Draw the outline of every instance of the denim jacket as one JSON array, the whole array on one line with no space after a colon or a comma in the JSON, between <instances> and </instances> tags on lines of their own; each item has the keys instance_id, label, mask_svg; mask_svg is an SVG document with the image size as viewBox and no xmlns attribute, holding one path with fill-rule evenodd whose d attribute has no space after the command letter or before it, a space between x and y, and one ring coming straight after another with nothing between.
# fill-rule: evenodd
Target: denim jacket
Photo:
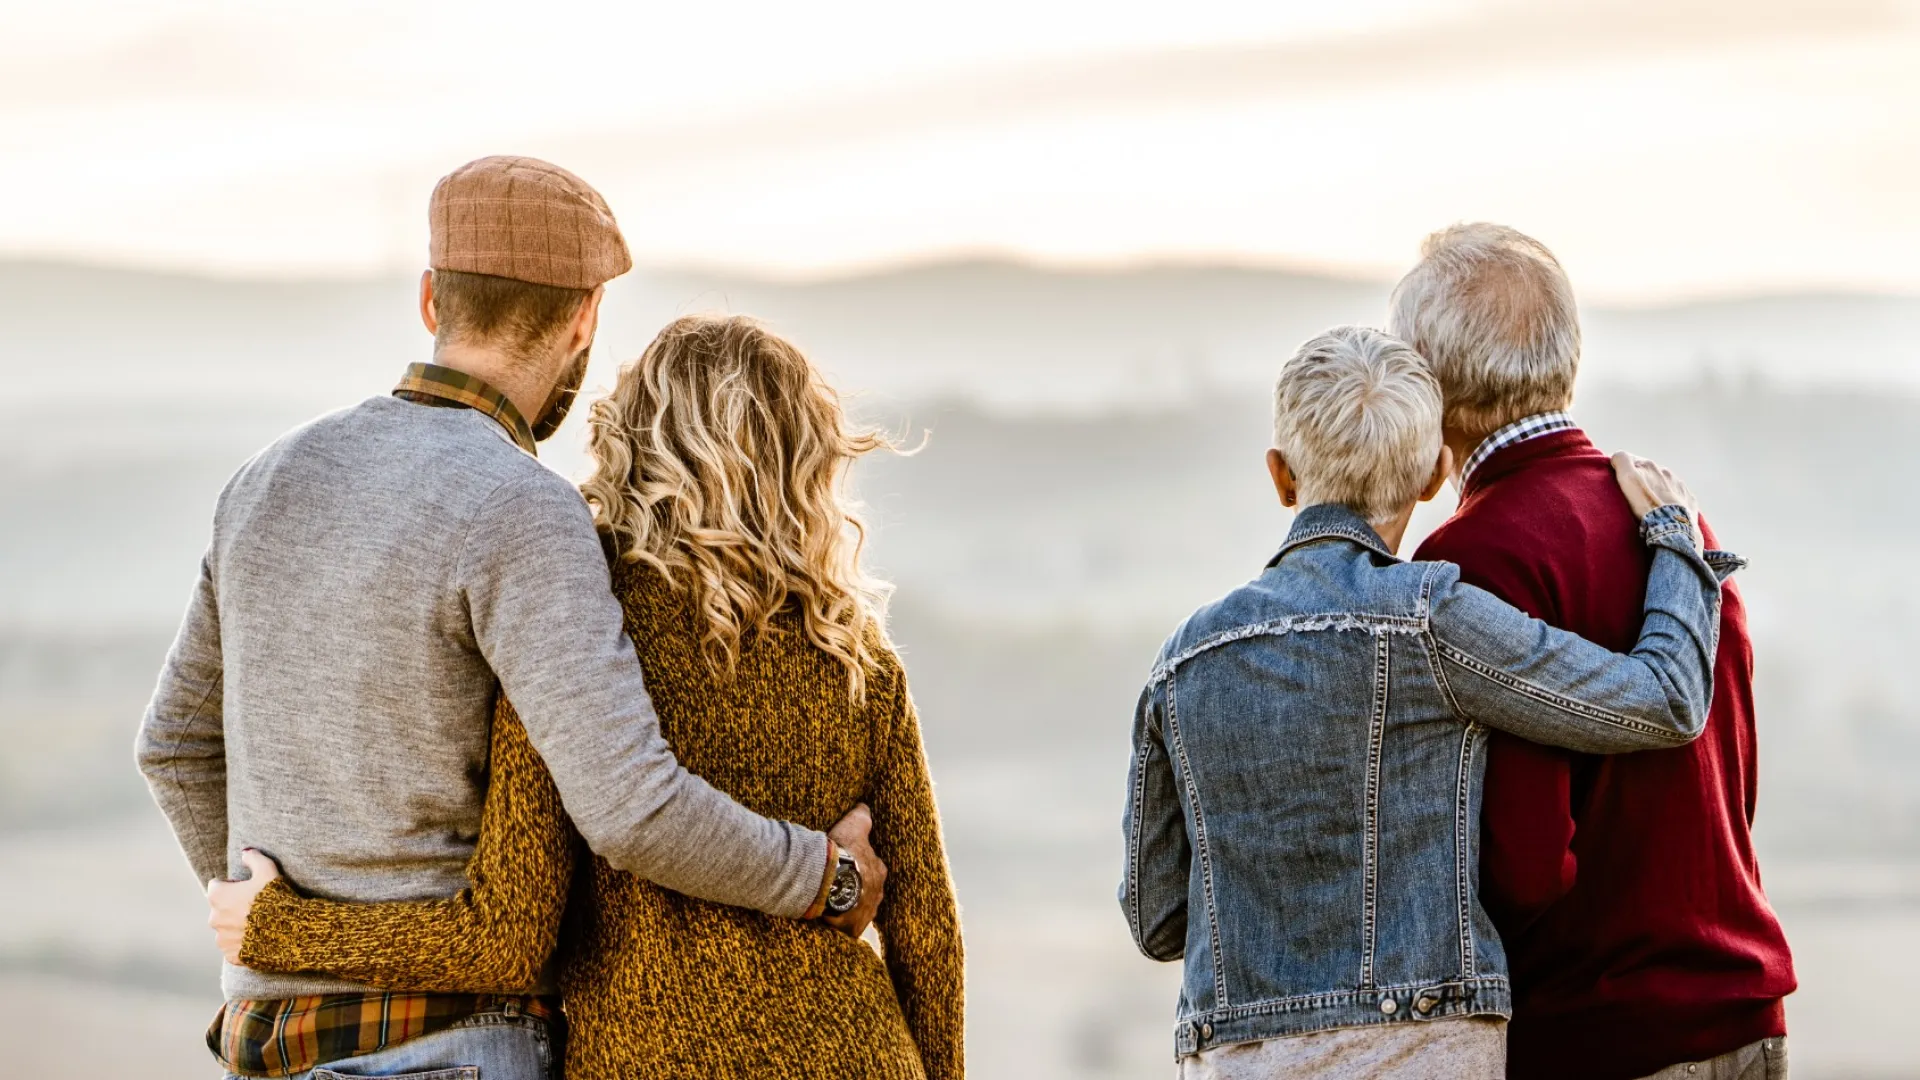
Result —
<instances>
[{"instance_id":1,"label":"denim jacket","mask_svg":"<svg viewBox=\"0 0 1920 1080\"><path fill-rule=\"evenodd\" d=\"M1174 1035L1177 1057L1224 1045L1335 1028L1509 1013L1511 999L1502 944L1476 896L1480 802L1487 726L1582 752L1611 753L1682 745L1699 735L1707 721L1722 579L1742 564L1732 555L1694 553L1684 510L1665 506L1646 515L1641 532L1654 551L1641 637L1632 655L1618 655L1528 616L1461 580L1454 564L1400 562L1358 514L1330 503L1301 511L1283 548L1261 576L1195 613L1167 641L1142 694L1133 727L1133 757L1125 820L1127 856L1120 898L1136 945L1152 959L1186 961Z\"/></svg>"}]
</instances>

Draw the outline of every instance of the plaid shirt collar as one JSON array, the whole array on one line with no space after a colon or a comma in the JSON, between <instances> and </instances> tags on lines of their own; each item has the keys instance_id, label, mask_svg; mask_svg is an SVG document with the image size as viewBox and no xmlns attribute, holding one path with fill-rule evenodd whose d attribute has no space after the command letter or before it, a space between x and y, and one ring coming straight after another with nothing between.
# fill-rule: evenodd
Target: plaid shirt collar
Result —
<instances>
[{"instance_id":1,"label":"plaid shirt collar","mask_svg":"<svg viewBox=\"0 0 1920 1080\"><path fill-rule=\"evenodd\" d=\"M1500 450L1553 432L1576 429L1577 425L1567 412L1557 410L1531 415L1504 426L1485 438L1468 457L1461 471L1461 485L1463 489L1470 484L1475 473L1491 456Z\"/></svg>"},{"instance_id":2,"label":"plaid shirt collar","mask_svg":"<svg viewBox=\"0 0 1920 1080\"><path fill-rule=\"evenodd\" d=\"M472 408L490 417L501 425L517 445L531 455L537 455L537 448L530 425L506 395L478 377L453 369L429 363L415 363L409 365L403 378L393 392L394 396L423 405Z\"/></svg>"}]
</instances>

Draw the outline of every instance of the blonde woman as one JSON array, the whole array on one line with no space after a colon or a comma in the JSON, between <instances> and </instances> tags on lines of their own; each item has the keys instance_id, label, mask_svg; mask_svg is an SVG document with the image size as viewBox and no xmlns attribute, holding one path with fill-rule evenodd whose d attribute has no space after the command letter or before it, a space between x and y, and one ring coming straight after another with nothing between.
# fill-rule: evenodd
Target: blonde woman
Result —
<instances>
[{"instance_id":1,"label":"blonde woman","mask_svg":"<svg viewBox=\"0 0 1920 1080\"><path fill-rule=\"evenodd\" d=\"M666 736L686 767L760 813L825 830L861 801L873 809L873 848L888 867L877 949L816 922L791 921L693 899L579 856L553 789L509 705L502 702L493 733L492 779L468 889L448 901L359 905L302 897L277 878L260 891L248 916L239 961L260 971L322 971L381 988L523 993L539 984L557 936L568 1035L566 1076L672 1078L812 1077L945 1080L962 1076L962 952L958 918L917 722L900 663L881 628L884 588L860 570L864 530L842 493L847 465L886 440L850 429L834 393L796 347L747 318L694 316L670 324L591 411L593 475L583 487L613 564L613 579Z\"/></svg>"}]
</instances>

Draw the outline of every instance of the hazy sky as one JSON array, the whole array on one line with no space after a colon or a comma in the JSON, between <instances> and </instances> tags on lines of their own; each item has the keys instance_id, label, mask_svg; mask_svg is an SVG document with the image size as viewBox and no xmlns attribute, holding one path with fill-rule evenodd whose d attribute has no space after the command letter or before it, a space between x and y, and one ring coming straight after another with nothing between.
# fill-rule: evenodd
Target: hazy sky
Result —
<instances>
[{"instance_id":1,"label":"hazy sky","mask_svg":"<svg viewBox=\"0 0 1920 1080\"><path fill-rule=\"evenodd\" d=\"M464 159L488 152L536 153L565 163L607 192L641 262L808 274L957 254L1003 254L1079 264L1171 258L1303 264L1385 275L1406 264L1425 231L1457 219L1494 218L1528 229L1557 249L1589 296L1634 300L1767 289L1860 288L1920 292L1920 0L1518 0L1509 4L1384 0L1059 4L1036 0L978 0L937 11L894 3L605 4L87 0L0 3L0 253L287 276L414 269L424 256L424 202L434 179Z\"/></svg>"}]
</instances>

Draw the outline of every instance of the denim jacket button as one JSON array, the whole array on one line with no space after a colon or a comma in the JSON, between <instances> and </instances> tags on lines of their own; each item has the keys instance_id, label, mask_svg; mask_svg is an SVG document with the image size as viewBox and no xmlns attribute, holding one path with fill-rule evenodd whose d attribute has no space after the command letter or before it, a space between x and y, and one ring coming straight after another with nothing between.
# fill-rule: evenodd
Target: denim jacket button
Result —
<instances>
[{"instance_id":1,"label":"denim jacket button","mask_svg":"<svg viewBox=\"0 0 1920 1080\"><path fill-rule=\"evenodd\" d=\"M1379 1007L1382 1013L1388 1015L1394 1014L1398 1008L1398 1003L1394 998L1389 997L1382 1000Z\"/></svg>"},{"instance_id":2,"label":"denim jacket button","mask_svg":"<svg viewBox=\"0 0 1920 1080\"><path fill-rule=\"evenodd\" d=\"M1422 996L1416 1000L1414 1007L1416 1011L1423 1015L1430 1013L1438 1003L1436 999L1430 996Z\"/></svg>"},{"instance_id":3,"label":"denim jacket button","mask_svg":"<svg viewBox=\"0 0 1920 1080\"><path fill-rule=\"evenodd\" d=\"M1200 1031L1201 1038L1210 1040L1213 1036L1214 1032L1213 1025L1209 1022L1201 1024Z\"/></svg>"}]
</instances>

